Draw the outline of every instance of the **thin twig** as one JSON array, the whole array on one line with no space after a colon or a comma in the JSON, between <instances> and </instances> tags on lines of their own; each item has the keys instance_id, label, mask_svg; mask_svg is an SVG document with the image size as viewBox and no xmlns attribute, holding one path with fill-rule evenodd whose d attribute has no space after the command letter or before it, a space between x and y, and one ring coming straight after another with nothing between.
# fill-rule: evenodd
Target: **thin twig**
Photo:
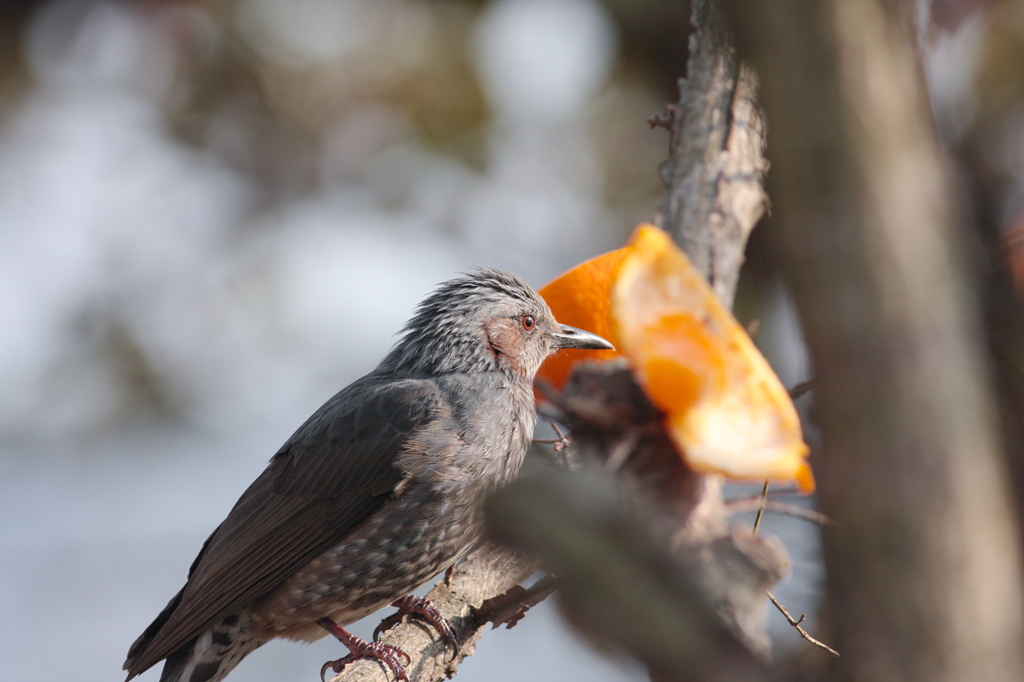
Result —
<instances>
[{"instance_id":1,"label":"thin twig","mask_svg":"<svg viewBox=\"0 0 1024 682\"><path fill-rule=\"evenodd\" d=\"M801 627L801 623L805 620L807 614L801 614L800 619L794 619L787 610L774 596L768 589L766 593L772 603L783 615L786 618L790 625L794 627L804 639L816 646L830 653L835 657L839 657L839 653L830 647L814 638L810 635ZM764 484L760 498L760 504L753 528L752 534L756 534L764 511L768 503L767 497L769 486L769 482L767 479Z\"/></svg>"},{"instance_id":2,"label":"thin twig","mask_svg":"<svg viewBox=\"0 0 1024 682\"><path fill-rule=\"evenodd\" d=\"M789 389L789 396L794 400L804 395L814 389L814 382L812 378L803 382L801 382Z\"/></svg>"},{"instance_id":3,"label":"thin twig","mask_svg":"<svg viewBox=\"0 0 1024 682\"><path fill-rule=\"evenodd\" d=\"M764 483L760 499L760 503L754 523L752 533L756 535L767 503L767 498L770 482L767 478Z\"/></svg>"},{"instance_id":4,"label":"thin twig","mask_svg":"<svg viewBox=\"0 0 1024 682\"><path fill-rule=\"evenodd\" d=\"M553 421L550 424L558 436L558 438L555 442L555 449L560 452L571 444L571 436L563 434L557 423Z\"/></svg>"},{"instance_id":5,"label":"thin twig","mask_svg":"<svg viewBox=\"0 0 1024 682\"><path fill-rule=\"evenodd\" d=\"M555 451L561 454L563 464L567 469L572 467L568 451L568 446L571 442L571 436L568 436L562 433L556 422L551 421L550 424L558 436L559 440L554 446Z\"/></svg>"},{"instance_id":6,"label":"thin twig","mask_svg":"<svg viewBox=\"0 0 1024 682\"><path fill-rule=\"evenodd\" d=\"M755 499L744 499L725 502L726 511L730 516L760 509L771 512L796 517L820 525L830 525L833 521L819 512L805 508L795 504L768 499L761 508L761 496Z\"/></svg>"},{"instance_id":7,"label":"thin twig","mask_svg":"<svg viewBox=\"0 0 1024 682\"><path fill-rule=\"evenodd\" d=\"M807 492L795 486L771 489L771 497L775 498L779 496L790 495L808 496ZM763 494L759 492L755 494L743 495L726 500L727 504L746 502L758 502Z\"/></svg>"},{"instance_id":8,"label":"thin twig","mask_svg":"<svg viewBox=\"0 0 1024 682\"><path fill-rule=\"evenodd\" d=\"M793 626L805 640L839 658L839 653L827 645L817 640L810 635L799 625L804 621L806 614L801 614L800 619L794 619L785 607L774 597L770 591L767 591L767 595L770 600L784 616L792 627Z\"/></svg>"},{"instance_id":9,"label":"thin twig","mask_svg":"<svg viewBox=\"0 0 1024 682\"><path fill-rule=\"evenodd\" d=\"M641 430L634 428L630 428L624 433L622 438L618 440L611 449L606 462L606 468L609 472L613 473L619 470L636 448L641 436Z\"/></svg>"},{"instance_id":10,"label":"thin twig","mask_svg":"<svg viewBox=\"0 0 1024 682\"><path fill-rule=\"evenodd\" d=\"M528 610L542 601L558 588L558 580L553 574L547 574L530 587L525 589L522 585L514 586L504 593L484 602L474 615L478 623L483 624L487 622L493 623L492 630L504 624L508 630L515 626Z\"/></svg>"},{"instance_id":11,"label":"thin twig","mask_svg":"<svg viewBox=\"0 0 1024 682\"><path fill-rule=\"evenodd\" d=\"M564 434L555 421L551 421L550 424L558 436L557 438L535 438L531 441L536 444L552 445L555 452L558 456L557 458L545 449L540 449L546 459L556 466L560 465L566 468L571 468L571 463L568 451L568 447L572 442L571 434Z\"/></svg>"},{"instance_id":12,"label":"thin twig","mask_svg":"<svg viewBox=\"0 0 1024 682\"><path fill-rule=\"evenodd\" d=\"M555 421L550 422L552 427L559 436L556 438L534 438L533 443L554 445L556 450L560 451L571 444L571 435L564 435Z\"/></svg>"}]
</instances>

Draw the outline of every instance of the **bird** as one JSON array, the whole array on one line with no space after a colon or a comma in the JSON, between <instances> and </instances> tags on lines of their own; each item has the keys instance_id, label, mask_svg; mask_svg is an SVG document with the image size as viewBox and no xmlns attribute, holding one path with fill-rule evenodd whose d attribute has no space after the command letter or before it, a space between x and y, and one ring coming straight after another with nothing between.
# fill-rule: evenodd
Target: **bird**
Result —
<instances>
[{"instance_id":1,"label":"bird","mask_svg":"<svg viewBox=\"0 0 1024 682\"><path fill-rule=\"evenodd\" d=\"M558 323L545 301L528 284L505 270L484 267L441 284L419 304L395 344L375 369L335 394L294 432L206 541L189 569L186 583L130 647L124 667L129 680L164 660L160 682L219 682L247 655L275 637L310 642L331 633L349 648L350 655L324 665L338 670L360 656L379 659L398 680L406 680L402 650L376 641L367 642L348 633L343 627L390 604L425 615L453 643L451 626L427 601L407 595L474 548L482 537L482 504L487 495L515 479L537 422L532 382L544 359L563 349L607 349L612 344L595 334Z\"/></svg>"}]
</instances>

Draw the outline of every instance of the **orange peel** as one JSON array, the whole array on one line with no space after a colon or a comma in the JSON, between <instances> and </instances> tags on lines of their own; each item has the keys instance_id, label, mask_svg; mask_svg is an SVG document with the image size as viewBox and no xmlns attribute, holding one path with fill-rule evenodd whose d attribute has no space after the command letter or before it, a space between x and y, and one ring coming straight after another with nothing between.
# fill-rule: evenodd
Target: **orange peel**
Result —
<instances>
[{"instance_id":1,"label":"orange peel","mask_svg":"<svg viewBox=\"0 0 1024 682\"><path fill-rule=\"evenodd\" d=\"M540 290L558 320L602 335L616 345L616 351L599 351L594 359L605 359L621 353L631 361L634 374L652 403L665 413L666 430L687 464L697 472L722 474L733 479L795 481L804 490L813 490L814 484L798 415L789 395L754 343L685 255L665 232L651 225L641 223L625 247L583 263ZM549 359L538 375L561 386L577 356L564 355Z\"/></svg>"},{"instance_id":2,"label":"orange peel","mask_svg":"<svg viewBox=\"0 0 1024 682\"><path fill-rule=\"evenodd\" d=\"M562 388L573 365L582 360L605 361L621 355L611 326L610 313L610 291L615 279L615 273L630 249L626 247L587 260L560 276L539 290L559 322L597 334L612 343L616 350L577 350L557 352L546 359L537 375L539 379L546 380L558 389Z\"/></svg>"}]
</instances>

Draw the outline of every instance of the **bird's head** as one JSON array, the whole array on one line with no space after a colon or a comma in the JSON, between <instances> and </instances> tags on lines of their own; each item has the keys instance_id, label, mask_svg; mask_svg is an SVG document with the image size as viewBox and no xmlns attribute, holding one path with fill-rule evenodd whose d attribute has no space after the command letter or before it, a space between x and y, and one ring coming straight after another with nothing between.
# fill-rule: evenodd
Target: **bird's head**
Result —
<instances>
[{"instance_id":1,"label":"bird's head","mask_svg":"<svg viewBox=\"0 0 1024 682\"><path fill-rule=\"evenodd\" d=\"M413 317L405 326L403 337L381 365L388 370L435 374L498 370L513 378L532 382L543 361L551 354L563 348L611 349L612 345L599 336L559 323L544 300L530 287L512 273L492 268L482 268L466 276L443 283L419 305Z\"/></svg>"}]
</instances>

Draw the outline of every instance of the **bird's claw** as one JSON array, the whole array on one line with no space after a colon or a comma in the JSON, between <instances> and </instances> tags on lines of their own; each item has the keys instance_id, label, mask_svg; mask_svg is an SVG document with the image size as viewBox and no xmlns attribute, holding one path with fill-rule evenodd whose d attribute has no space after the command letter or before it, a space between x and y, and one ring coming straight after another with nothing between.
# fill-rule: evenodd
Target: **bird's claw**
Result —
<instances>
[{"instance_id":1,"label":"bird's claw","mask_svg":"<svg viewBox=\"0 0 1024 682\"><path fill-rule=\"evenodd\" d=\"M405 613L399 611L386 617L378 624L373 633L372 637L373 641L378 641L381 634L390 630L400 623Z\"/></svg>"},{"instance_id":2,"label":"bird's claw","mask_svg":"<svg viewBox=\"0 0 1024 682\"><path fill-rule=\"evenodd\" d=\"M345 665L355 659L350 655L343 658L332 661L328 661L323 664L320 675L321 679L321 682L326 682L325 675L328 669L330 669L335 673L341 672Z\"/></svg>"},{"instance_id":3,"label":"bird's claw","mask_svg":"<svg viewBox=\"0 0 1024 682\"><path fill-rule=\"evenodd\" d=\"M378 625L373 634L373 638L376 642L379 635L397 625L405 615L416 614L422 617L441 634L443 641L451 646L457 656L461 650L451 621L442 614L439 609L428 600L414 595L408 595L392 603L392 606L400 610L386 618Z\"/></svg>"},{"instance_id":4,"label":"bird's claw","mask_svg":"<svg viewBox=\"0 0 1024 682\"><path fill-rule=\"evenodd\" d=\"M369 658L377 660L384 664L391 672L397 682L409 682L405 666L411 663L409 655L400 648L380 642L364 642L360 644L351 653L344 657L333 661L326 662L321 668L321 681L325 682L326 671L330 669L336 674L341 672L347 665L361 658Z\"/></svg>"},{"instance_id":5,"label":"bird's claw","mask_svg":"<svg viewBox=\"0 0 1024 682\"><path fill-rule=\"evenodd\" d=\"M400 648L377 641L367 642L353 635L337 624L330 617L324 617L317 620L317 624L327 630L349 649L349 655L334 661L329 661L322 666L321 673L322 682L327 669L331 668L336 673L340 673L346 665L360 658L370 658L378 660L388 668L395 678L396 682L408 682L405 666L411 663L411 658Z\"/></svg>"}]
</instances>

